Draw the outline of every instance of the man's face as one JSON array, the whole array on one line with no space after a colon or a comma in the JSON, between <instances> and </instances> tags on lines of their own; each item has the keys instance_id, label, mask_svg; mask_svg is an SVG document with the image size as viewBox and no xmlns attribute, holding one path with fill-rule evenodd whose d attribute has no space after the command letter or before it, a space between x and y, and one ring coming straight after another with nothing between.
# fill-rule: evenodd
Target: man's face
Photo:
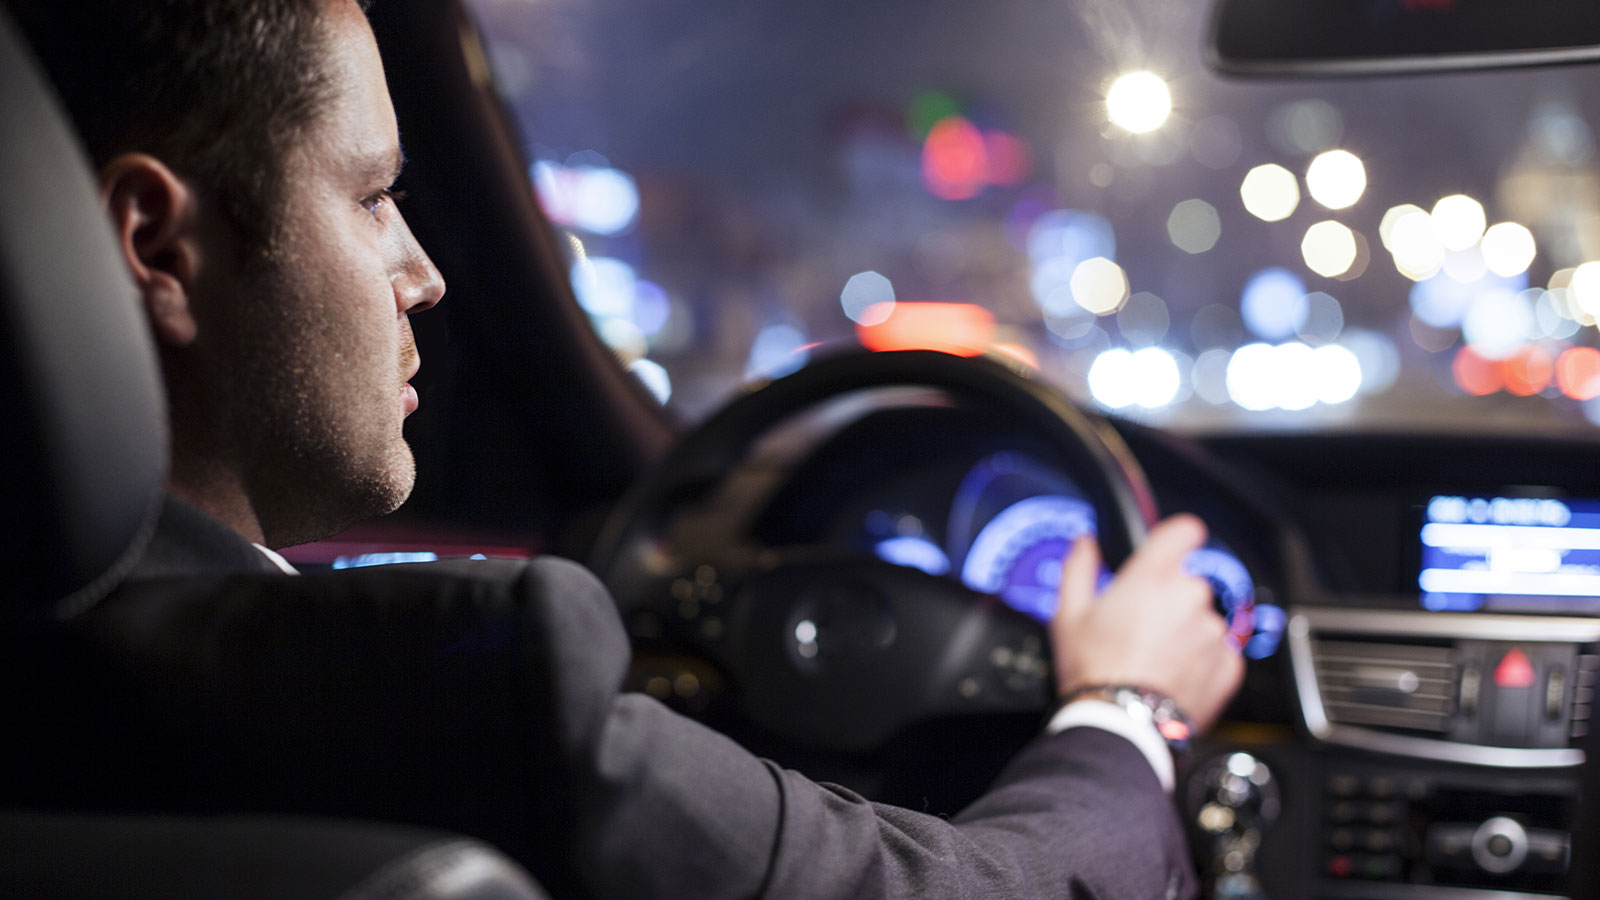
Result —
<instances>
[{"instance_id":1,"label":"man's face","mask_svg":"<svg viewBox=\"0 0 1600 900\"><path fill-rule=\"evenodd\" d=\"M215 409L228 420L221 431L237 444L229 454L242 460L243 483L269 545L281 546L319 538L359 520L391 511L408 497L416 474L412 455L401 434L403 418L416 408L417 396L408 383L420 363L407 316L439 301L443 280L412 235L387 191L400 171L401 157L396 121L375 42L365 18L353 2L333 0L324 17L331 96L304 131L294 137L284 162L285 186L273 230L278 236L266 256L256 253L241 268L213 267L204 291L213 299L200 326L202 341L211 327Z\"/></svg>"}]
</instances>

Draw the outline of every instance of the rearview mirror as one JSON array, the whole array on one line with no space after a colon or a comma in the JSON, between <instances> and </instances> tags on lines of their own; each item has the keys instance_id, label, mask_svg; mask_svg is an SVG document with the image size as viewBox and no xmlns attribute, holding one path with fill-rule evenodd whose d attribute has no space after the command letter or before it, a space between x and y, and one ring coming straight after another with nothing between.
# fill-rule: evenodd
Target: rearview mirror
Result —
<instances>
[{"instance_id":1,"label":"rearview mirror","mask_svg":"<svg viewBox=\"0 0 1600 900\"><path fill-rule=\"evenodd\" d=\"M1208 47L1212 66L1225 74L1245 76L1337 76L1434 72L1560 64L1600 60L1600 0L1217 0Z\"/></svg>"}]
</instances>

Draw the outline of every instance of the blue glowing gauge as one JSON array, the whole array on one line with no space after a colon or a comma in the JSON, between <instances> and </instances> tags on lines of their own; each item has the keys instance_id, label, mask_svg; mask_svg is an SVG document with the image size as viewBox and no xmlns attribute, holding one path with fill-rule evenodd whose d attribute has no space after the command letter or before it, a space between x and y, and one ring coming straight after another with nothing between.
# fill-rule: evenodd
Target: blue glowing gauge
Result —
<instances>
[{"instance_id":1,"label":"blue glowing gauge","mask_svg":"<svg viewBox=\"0 0 1600 900\"><path fill-rule=\"evenodd\" d=\"M1186 564L1188 571L1206 578L1212 583L1220 613L1226 618L1234 644L1249 658L1260 659L1269 656L1277 649L1287 618L1279 606L1256 603L1254 582L1242 562L1228 551L1208 545L1191 553Z\"/></svg>"},{"instance_id":2,"label":"blue glowing gauge","mask_svg":"<svg viewBox=\"0 0 1600 900\"><path fill-rule=\"evenodd\" d=\"M986 524L974 540L961 570L961 582L975 590L1000 596L1009 605L1044 622L1054 614L1064 557L1074 539L1096 531L1095 509L1082 499L1052 494L1030 497L1008 506Z\"/></svg>"}]
</instances>

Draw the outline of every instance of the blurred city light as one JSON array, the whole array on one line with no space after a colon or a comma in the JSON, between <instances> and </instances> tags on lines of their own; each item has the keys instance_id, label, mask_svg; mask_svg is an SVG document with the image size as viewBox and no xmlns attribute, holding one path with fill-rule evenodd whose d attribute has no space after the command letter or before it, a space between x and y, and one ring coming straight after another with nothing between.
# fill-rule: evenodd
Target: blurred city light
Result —
<instances>
[{"instance_id":1,"label":"blurred city light","mask_svg":"<svg viewBox=\"0 0 1600 900\"><path fill-rule=\"evenodd\" d=\"M1396 268L1402 274L1416 282L1430 278L1442 268L1444 261L1445 247L1440 236L1435 230L1433 217L1419 210L1400 213L1392 222L1386 244L1392 254Z\"/></svg>"},{"instance_id":2,"label":"blurred city light","mask_svg":"<svg viewBox=\"0 0 1600 900\"><path fill-rule=\"evenodd\" d=\"M1198 354L1191 369L1191 379L1195 394L1207 403L1215 406L1227 403L1230 399L1226 381L1227 367L1233 355L1228 351L1217 346Z\"/></svg>"},{"instance_id":3,"label":"blurred city light","mask_svg":"<svg viewBox=\"0 0 1600 900\"><path fill-rule=\"evenodd\" d=\"M1573 337L1580 329L1580 324L1567 312L1566 290L1542 290L1534 288L1526 292L1534 296L1533 306L1537 328L1542 337L1559 340Z\"/></svg>"},{"instance_id":4,"label":"blurred city light","mask_svg":"<svg viewBox=\"0 0 1600 900\"><path fill-rule=\"evenodd\" d=\"M1590 261L1577 266L1570 276L1570 281L1566 287L1568 300L1592 319L1600 317L1600 262ZM1553 276L1551 286L1555 288L1556 280Z\"/></svg>"},{"instance_id":5,"label":"blurred city light","mask_svg":"<svg viewBox=\"0 0 1600 900\"><path fill-rule=\"evenodd\" d=\"M1300 196L1298 183L1293 173L1278 164L1262 164L1251 169L1241 183L1240 194L1247 211L1258 218L1268 222L1280 221L1292 214L1299 204Z\"/></svg>"},{"instance_id":6,"label":"blurred city light","mask_svg":"<svg viewBox=\"0 0 1600 900\"><path fill-rule=\"evenodd\" d=\"M1363 375L1359 357L1347 348L1334 344L1314 349L1298 341L1274 346L1264 343L1249 344L1236 350L1227 364L1226 383L1228 395L1237 405L1252 411L1279 409L1290 411L1305 410L1319 403L1333 405L1347 402L1362 389Z\"/></svg>"},{"instance_id":7,"label":"blurred city light","mask_svg":"<svg viewBox=\"0 0 1600 900\"><path fill-rule=\"evenodd\" d=\"M899 301L887 318L873 325L856 324L857 339L867 348L876 351L919 349L935 350L962 356L975 356L987 351L994 342L996 328L993 315L985 308L970 304Z\"/></svg>"},{"instance_id":8,"label":"blurred city light","mask_svg":"<svg viewBox=\"0 0 1600 900\"><path fill-rule=\"evenodd\" d=\"M1556 364L1556 382L1563 395L1576 400L1587 401L1600 396L1600 350L1586 346L1567 348L1558 358Z\"/></svg>"},{"instance_id":9,"label":"blurred city light","mask_svg":"<svg viewBox=\"0 0 1600 900\"><path fill-rule=\"evenodd\" d=\"M1409 293L1409 304L1416 317L1433 328L1448 329L1460 326L1475 296L1473 287L1455 280L1442 272L1413 285Z\"/></svg>"},{"instance_id":10,"label":"blurred city light","mask_svg":"<svg viewBox=\"0 0 1600 900\"><path fill-rule=\"evenodd\" d=\"M797 328L787 324L772 324L761 329L752 345L745 371L745 379L768 378L778 378L796 371L803 366L809 357L808 340Z\"/></svg>"},{"instance_id":11,"label":"blurred city light","mask_svg":"<svg viewBox=\"0 0 1600 900\"><path fill-rule=\"evenodd\" d=\"M1323 152L1314 158L1308 167L1306 178L1308 192L1321 205L1334 210L1345 209L1355 204L1362 197L1367 185L1367 178L1363 162L1355 155L1343 149Z\"/></svg>"},{"instance_id":12,"label":"blurred city light","mask_svg":"<svg viewBox=\"0 0 1600 900\"><path fill-rule=\"evenodd\" d=\"M1479 355L1491 361L1508 358L1526 343L1537 326L1532 305L1523 294L1505 288L1481 292L1473 299L1462 320L1463 339Z\"/></svg>"},{"instance_id":13,"label":"blurred city light","mask_svg":"<svg viewBox=\"0 0 1600 900\"><path fill-rule=\"evenodd\" d=\"M1312 225L1306 232L1301 244L1302 256L1308 268L1322 276L1332 278L1346 273L1356 261L1358 249L1354 232L1342 223L1330 219Z\"/></svg>"},{"instance_id":14,"label":"blurred city light","mask_svg":"<svg viewBox=\"0 0 1600 900\"><path fill-rule=\"evenodd\" d=\"M593 319L596 331L604 343L614 351L625 367L629 366L635 361L644 357L648 351L648 343L645 335L633 322L622 318L605 316Z\"/></svg>"},{"instance_id":15,"label":"blurred city light","mask_svg":"<svg viewBox=\"0 0 1600 900\"><path fill-rule=\"evenodd\" d=\"M1481 244L1482 255L1489 270L1501 276L1513 276L1527 271L1537 253L1534 236L1528 228L1515 222L1503 222L1490 227L1483 236Z\"/></svg>"},{"instance_id":16,"label":"blurred city light","mask_svg":"<svg viewBox=\"0 0 1600 900\"><path fill-rule=\"evenodd\" d=\"M1274 267L1257 272L1246 284L1241 294L1240 311L1243 322L1250 331L1259 337L1271 341L1282 340L1291 336L1305 323L1308 310L1306 299L1307 291L1303 281L1287 269Z\"/></svg>"},{"instance_id":17,"label":"blurred city light","mask_svg":"<svg viewBox=\"0 0 1600 900\"><path fill-rule=\"evenodd\" d=\"M1341 344L1355 354L1362 372L1361 394L1381 394L1390 388L1398 377L1400 368L1399 352L1394 341L1385 334L1362 329L1347 329L1341 337Z\"/></svg>"},{"instance_id":18,"label":"blurred city light","mask_svg":"<svg viewBox=\"0 0 1600 900\"><path fill-rule=\"evenodd\" d=\"M1118 347L1102 352L1090 367L1087 379L1091 394L1097 402L1110 409L1120 409L1135 405L1150 409L1156 409L1170 404L1179 392L1180 375L1176 359L1161 347L1147 347L1134 352Z\"/></svg>"},{"instance_id":19,"label":"blurred city light","mask_svg":"<svg viewBox=\"0 0 1600 900\"><path fill-rule=\"evenodd\" d=\"M865 325L879 324L892 313L895 302L895 291L889 279L877 272L868 270L851 276L847 281L841 293L841 304L846 315L851 321Z\"/></svg>"},{"instance_id":20,"label":"blurred city light","mask_svg":"<svg viewBox=\"0 0 1600 900\"><path fill-rule=\"evenodd\" d=\"M1451 369L1453 378L1457 386L1467 394L1475 396L1484 396L1495 393L1503 388L1504 384L1499 367L1492 361L1485 359L1467 345L1458 349L1452 361Z\"/></svg>"},{"instance_id":21,"label":"blurred city light","mask_svg":"<svg viewBox=\"0 0 1600 900\"><path fill-rule=\"evenodd\" d=\"M1391 234L1396 223L1403 217L1413 213L1426 215L1426 211L1412 204L1401 204L1389 208L1382 217L1379 227L1379 236L1384 249L1393 252L1393 247L1391 241Z\"/></svg>"},{"instance_id":22,"label":"blurred city light","mask_svg":"<svg viewBox=\"0 0 1600 900\"><path fill-rule=\"evenodd\" d=\"M1338 339L1344 326L1344 317L1342 307L1338 300L1324 292L1312 292L1305 297L1307 311L1304 322L1296 329L1296 335L1313 346L1331 343Z\"/></svg>"},{"instance_id":23,"label":"blurred city light","mask_svg":"<svg viewBox=\"0 0 1600 900\"><path fill-rule=\"evenodd\" d=\"M1137 71L1121 75L1111 85L1106 98L1106 107L1110 120L1119 127L1136 134L1152 132L1166 122L1172 110L1172 100L1169 88L1163 79L1149 71Z\"/></svg>"},{"instance_id":24,"label":"blurred city light","mask_svg":"<svg viewBox=\"0 0 1600 900\"><path fill-rule=\"evenodd\" d=\"M960 116L949 116L933 125L923 146L922 159L923 184L930 193L938 198L952 201L969 199L977 195L986 184L989 170L987 147L982 134L972 122Z\"/></svg>"},{"instance_id":25,"label":"blurred city light","mask_svg":"<svg viewBox=\"0 0 1600 900\"><path fill-rule=\"evenodd\" d=\"M1116 314L1118 328L1124 339L1130 344L1141 347L1155 345L1165 337L1170 327L1170 313L1166 302L1156 294L1141 292L1132 295Z\"/></svg>"},{"instance_id":26,"label":"blurred city light","mask_svg":"<svg viewBox=\"0 0 1600 900\"><path fill-rule=\"evenodd\" d=\"M1096 315L1107 315L1117 311L1129 297L1129 284L1125 272L1114 262L1103 257L1096 257L1084 261L1075 268L1070 280L1071 295L1077 304Z\"/></svg>"},{"instance_id":27,"label":"blurred city light","mask_svg":"<svg viewBox=\"0 0 1600 900\"><path fill-rule=\"evenodd\" d=\"M1190 254L1199 254L1209 251L1215 246L1221 235L1221 221L1217 210L1204 200L1193 198L1179 202L1173 209L1167 221L1168 236L1174 245Z\"/></svg>"},{"instance_id":28,"label":"blurred city light","mask_svg":"<svg viewBox=\"0 0 1600 900\"><path fill-rule=\"evenodd\" d=\"M577 227L595 234L607 236L622 232L634 222L639 210L639 194L634 178L619 170L601 166L569 166L543 160L533 164L530 174L542 206L553 223Z\"/></svg>"},{"instance_id":29,"label":"blurred city light","mask_svg":"<svg viewBox=\"0 0 1600 900\"><path fill-rule=\"evenodd\" d=\"M1343 134L1343 120L1338 109L1322 99L1309 99L1286 104L1277 108L1269 120L1267 134L1277 148L1288 154L1314 154L1336 146Z\"/></svg>"},{"instance_id":30,"label":"blurred city light","mask_svg":"<svg viewBox=\"0 0 1600 900\"><path fill-rule=\"evenodd\" d=\"M1116 242L1113 228L1105 217L1097 213L1074 210L1055 210L1039 216L1029 229L1027 243L1029 256L1036 265L1052 259L1065 258L1073 268L1084 260L1096 257L1114 259L1116 255Z\"/></svg>"},{"instance_id":31,"label":"blurred city light","mask_svg":"<svg viewBox=\"0 0 1600 900\"><path fill-rule=\"evenodd\" d=\"M640 358L627 368L645 385L661 404L666 404L671 396L672 388L670 376L662 366L652 360Z\"/></svg>"},{"instance_id":32,"label":"blurred city light","mask_svg":"<svg viewBox=\"0 0 1600 900\"><path fill-rule=\"evenodd\" d=\"M1482 204L1470 197L1462 194L1455 194L1440 199L1433 208L1431 217L1434 229L1445 249L1459 251L1468 249L1477 244L1484 234L1487 223L1486 215Z\"/></svg>"},{"instance_id":33,"label":"blurred city light","mask_svg":"<svg viewBox=\"0 0 1600 900\"><path fill-rule=\"evenodd\" d=\"M578 302L592 316L631 319L636 291L637 273L633 266L619 259L589 256L575 260L570 272L571 283Z\"/></svg>"},{"instance_id":34,"label":"blurred city light","mask_svg":"<svg viewBox=\"0 0 1600 900\"><path fill-rule=\"evenodd\" d=\"M671 317L672 309L671 302L666 292L660 285L646 279L639 279L635 282L633 300L632 319L644 334L651 337L658 335L665 327Z\"/></svg>"}]
</instances>

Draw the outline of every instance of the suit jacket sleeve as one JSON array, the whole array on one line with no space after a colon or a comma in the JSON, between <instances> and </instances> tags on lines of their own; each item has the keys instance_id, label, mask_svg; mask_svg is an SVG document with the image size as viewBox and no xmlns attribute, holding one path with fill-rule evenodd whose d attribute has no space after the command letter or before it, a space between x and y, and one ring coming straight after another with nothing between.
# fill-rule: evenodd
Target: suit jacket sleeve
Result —
<instances>
[{"instance_id":1,"label":"suit jacket sleeve","mask_svg":"<svg viewBox=\"0 0 1600 900\"><path fill-rule=\"evenodd\" d=\"M1169 898L1194 894L1194 881L1177 816L1146 760L1129 741L1101 730L1081 727L1031 741L986 794L952 820L873 803L840 787L821 784L752 756L732 742L640 695L615 693L621 671L608 667L602 683L586 685L602 712L574 745L581 871L596 894L623 897L681 896L687 884L703 897L995 898L1032 897ZM545 633L589 633L607 632L606 643L623 640L608 597L585 571L562 566L540 592L553 599Z\"/></svg>"}]
</instances>

